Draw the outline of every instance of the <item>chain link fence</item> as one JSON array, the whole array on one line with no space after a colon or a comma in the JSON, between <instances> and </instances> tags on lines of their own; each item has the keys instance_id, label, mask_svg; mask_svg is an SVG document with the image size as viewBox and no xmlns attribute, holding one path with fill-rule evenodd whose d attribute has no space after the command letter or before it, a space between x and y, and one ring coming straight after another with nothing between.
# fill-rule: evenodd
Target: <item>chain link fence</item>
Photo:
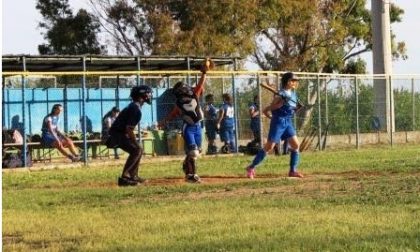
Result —
<instances>
[{"instance_id":1,"label":"chain link fence","mask_svg":"<svg viewBox=\"0 0 420 252\"><path fill-rule=\"evenodd\" d=\"M420 142L420 76L333 75L298 73L300 83L297 92L300 99L305 105L296 115L294 120L298 135L302 142L306 137L309 150L321 150L327 148L358 148L365 145ZM130 103L129 95L131 87L142 84L151 86L155 94L151 106L145 105L142 109L143 116L138 130L148 130L155 129L157 122L164 118L174 106L174 97L169 89L179 80L193 86L198 82L199 74L195 71L181 71L169 75L150 71L145 75L140 71L135 74L115 72L108 72L80 75L68 73L55 73L39 75L28 73L13 75L2 75L2 129L18 129L27 141L35 135L41 133L42 120L50 111L54 104L59 103L63 105L64 111L59 127L69 134L101 131L102 118L112 107L116 106L122 109ZM226 93L233 95L236 125L235 130L237 145L246 145L253 137L250 125L249 107L253 102L255 96L259 97L259 106L260 110L269 105L273 97L272 93L261 87L262 82L278 89L281 76L281 72L216 71L208 74L204 95L200 98L203 106L205 94L213 94L215 98L214 105L219 108L223 104L222 95ZM260 119L262 142L266 138L270 120L261 115ZM169 125L168 130L180 129L182 122L178 120ZM86 128L82 125L86 117Z\"/></svg>"}]
</instances>

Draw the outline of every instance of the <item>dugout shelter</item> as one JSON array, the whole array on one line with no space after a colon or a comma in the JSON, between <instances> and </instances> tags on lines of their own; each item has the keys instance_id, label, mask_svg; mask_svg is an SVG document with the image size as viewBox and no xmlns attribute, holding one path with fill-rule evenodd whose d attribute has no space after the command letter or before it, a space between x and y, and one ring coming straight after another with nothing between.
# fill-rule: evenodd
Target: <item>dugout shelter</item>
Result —
<instances>
[{"instance_id":1,"label":"dugout shelter","mask_svg":"<svg viewBox=\"0 0 420 252\"><path fill-rule=\"evenodd\" d=\"M22 152L27 153L30 145L28 140L35 134L39 134L42 123L42 118L50 112L52 106L56 103L62 104L64 108L60 128L67 133L78 129L82 134L82 149L87 150L88 135L89 131L100 132L102 116L113 106L123 108L130 102L129 93L132 86L144 84L152 86L155 93L152 105L144 108L142 121L143 125L139 125L139 136L141 136L140 129L152 125L159 120L159 115L166 112L168 106L158 106L158 98L173 84L168 80L172 75L181 74L184 81L189 84L195 83L193 71L198 71L203 63L205 57L183 56L112 56L90 55L44 55L40 56L30 55L2 55L2 126L4 130L14 128L21 131L23 137ZM217 68L221 69L236 70L236 63L238 58L211 57ZM85 163L89 160L85 150ZM146 80L145 76L149 76Z\"/></svg>"}]
</instances>

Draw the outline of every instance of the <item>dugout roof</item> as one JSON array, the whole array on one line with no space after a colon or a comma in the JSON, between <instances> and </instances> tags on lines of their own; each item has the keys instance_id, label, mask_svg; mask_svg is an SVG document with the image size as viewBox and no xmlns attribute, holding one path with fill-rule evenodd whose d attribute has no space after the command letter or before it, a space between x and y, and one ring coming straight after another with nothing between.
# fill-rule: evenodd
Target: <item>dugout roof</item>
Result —
<instances>
[{"instance_id":1,"label":"dugout roof","mask_svg":"<svg viewBox=\"0 0 420 252\"><path fill-rule=\"evenodd\" d=\"M67 55L44 55L40 56L28 55L2 55L2 72L24 71L24 61L26 66L26 71L37 72L45 72L49 71L53 72L64 71L83 71L83 58L86 58L86 71L134 71L138 70L138 62L140 62L140 70L192 70L199 69L203 63L204 57L180 56L175 57L171 56L113 56L83 55L73 56ZM230 65L234 66L235 59L240 58L223 58L217 57L212 59L216 66Z\"/></svg>"}]
</instances>

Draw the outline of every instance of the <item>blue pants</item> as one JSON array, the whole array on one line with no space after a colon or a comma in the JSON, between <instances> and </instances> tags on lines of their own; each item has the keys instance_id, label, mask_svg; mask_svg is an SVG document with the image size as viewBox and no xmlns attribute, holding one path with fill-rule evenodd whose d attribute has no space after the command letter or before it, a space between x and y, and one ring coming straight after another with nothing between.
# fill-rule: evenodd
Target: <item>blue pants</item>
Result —
<instances>
[{"instance_id":1,"label":"blue pants","mask_svg":"<svg viewBox=\"0 0 420 252\"><path fill-rule=\"evenodd\" d=\"M201 124L197 123L193 125L184 124L183 129L183 136L186 148L186 151L191 149L192 148L197 147L195 148L201 149L202 139L202 131Z\"/></svg>"},{"instance_id":2,"label":"blue pants","mask_svg":"<svg viewBox=\"0 0 420 252\"><path fill-rule=\"evenodd\" d=\"M206 135L209 141L210 140L215 140L216 138L216 124L215 122L211 120L212 121L206 121L205 125L206 131Z\"/></svg>"},{"instance_id":3,"label":"blue pants","mask_svg":"<svg viewBox=\"0 0 420 252\"><path fill-rule=\"evenodd\" d=\"M221 127L220 132L220 137L222 141L226 144L230 146L231 151L234 151L235 149L235 136L233 128L233 126L231 127Z\"/></svg>"}]
</instances>

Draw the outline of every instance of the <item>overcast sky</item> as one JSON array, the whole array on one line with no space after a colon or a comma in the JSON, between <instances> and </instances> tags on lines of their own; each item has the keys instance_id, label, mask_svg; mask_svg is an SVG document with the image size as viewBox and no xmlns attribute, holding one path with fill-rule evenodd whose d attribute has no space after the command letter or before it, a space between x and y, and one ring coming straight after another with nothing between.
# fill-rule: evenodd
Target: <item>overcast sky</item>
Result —
<instances>
[{"instance_id":1,"label":"overcast sky","mask_svg":"<svg viewBox=\"0 0 420 252\"><path fill-rule=\"evenodd\" d=\"M36 0L2 0L2 54L30 54L34 55L38 54L37 46L43 42L43 38L38 27L38 23L42 19L40 14L35 8ZM420 1L416 0L392 0L405 10L402 23L393 24L391 28L396 35L398 40L406 42L407 52L409 58L405 61L401 60L393 63L393 74L420 74L420 36L418 32L420 25ZM74 9L88 6L88 0L69 0L70 4ZM372 73L371 58L371 54L366 54L365 59L368 63L368 71Z\"/></svg>"}]
</instances>

